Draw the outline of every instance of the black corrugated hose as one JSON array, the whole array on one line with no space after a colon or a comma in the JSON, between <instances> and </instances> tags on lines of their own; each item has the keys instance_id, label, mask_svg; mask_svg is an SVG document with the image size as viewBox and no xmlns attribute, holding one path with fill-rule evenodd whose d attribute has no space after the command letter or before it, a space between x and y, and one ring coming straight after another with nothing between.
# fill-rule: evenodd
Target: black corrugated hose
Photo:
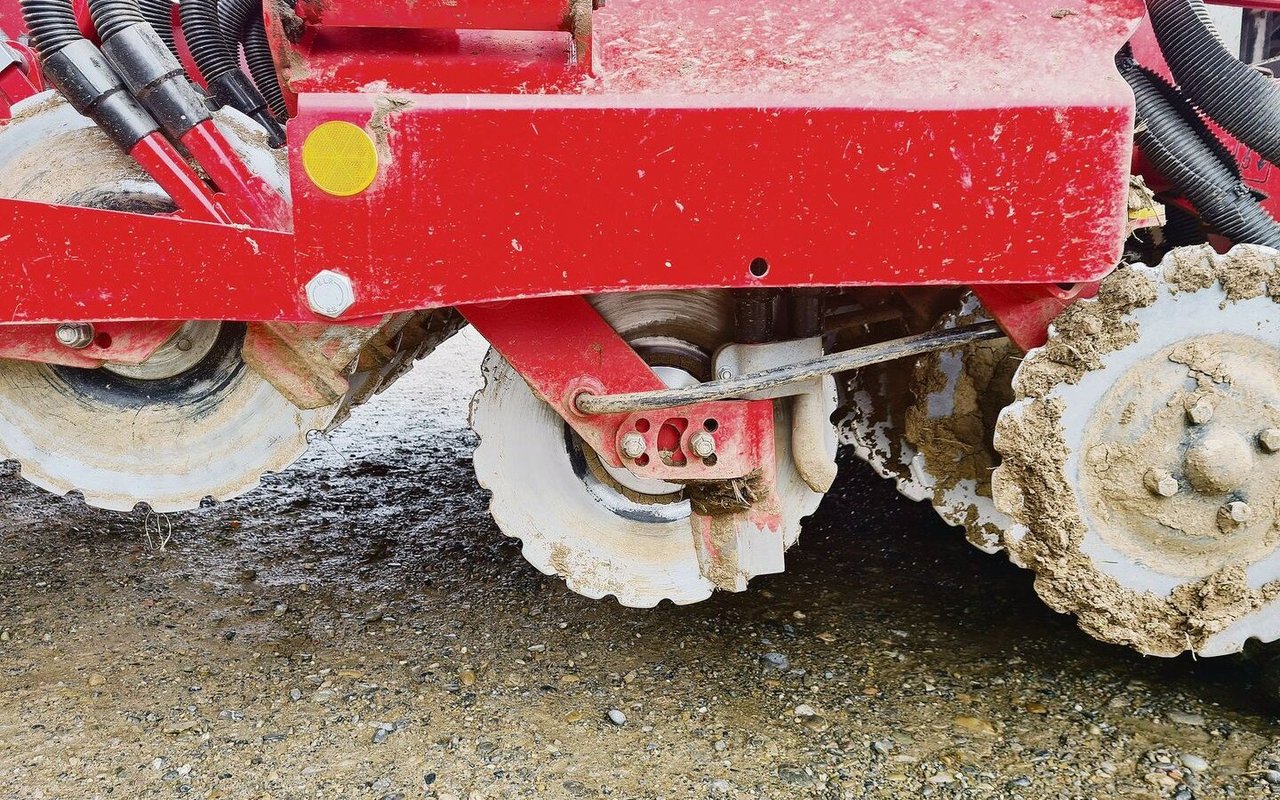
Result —
<instances>
[{"instance_id":1,"label":"black corrugated hose","mask_svg":"<svg viewBox=\"0 0 1280 800\"><path fill-rule=\"evenodd\" d=\"M282 122L287 119L287 110L274 59L267 36L263 15L262 0L219 0L218 11L224 36L229 42L238 43L242 48L252 77L276 118Z\"/></svg>"},{"instance_id":2,"label":"black corrugated hose","mask_svg":"<svg viewBox=\"0 0 1280 800\"><path fill-rule=\"evenodd\" d=\"M77 25L71 3L66 0L21 0L20 4L25 22L31 36L32 45L43 60L50 57L68 45L83 38Z\"/></svg>"},{"instance_id":3,"label":"black corrugated hose","mask_svg":"<svg viewBox=\"0 0 1280 800\"><path fill-rule=\"evenodd\" d=\"M133 96L102 52L79 32L71 0L20 0L23 18L41 62L42 71L49 81L79 113L90 118L122 151L129 153L141 140L159 131L159 125Z\"/></svg>"},{"instance_id":4,"label":"black corrugated hose","mask_svg":"<svg viewBox=\"0 0 1280 800\"><path fill-rule=\"evenodd\" d=\"M1202 0L1147 0L1154 29L1167 62L1183 93L1213 120L1272 163L1280 164L1280 83L1241 61L1224 46Z\"/></svg>"},{"instance_id":5,"label":"black corrugated hose","mask_svg":"<svg viewBox=\"0 0 1280 800\"><path fill-rule=\"evenodd\" d=\"M147 23L140 10L137 0L90 0L89 6L93 21L100 40L105 41L111 39L131 25Z\"/></svg>"},{"instance_id":6,"label":"black corrugated hose","mask_svg":"<svg viewBox=\"0 0 1280 800\"><path fill-rule=\"evenodd\" d=\"M219 19L217 0L181 0L180 9L183 32L194 60L209 89L222 104L230 106L253 118L267 131L272 147L282 146L286 140L283 128L269 109L266 100L251 79L240 70L236 46L224 35Z\"/></svg>"},{"instance_id":7,"label":"black corrugated hose","mask_svg":"<svg viewBox=\"0 0 1280 800\"><path fill-rule=\"evenodd\" d=\"M1167 180L1193 204L1205 220L1221 234L1237 243L1256 244L1280 248L1280 224L1264 210L1249 187L1243 182L1238 166L1183 96L1159 76L1137 64L1130 56L1119 58L1120 71L1134 91L1137 102L1137 141L1143 152Z\"/></svg>"},{"instance_id":8,"label":"black corrugated hose","mask_svg":"<svg viewBox=\"0 0 1280 800\"><path fill-rule=\"evenodd\" d=\"M173 0L137 0L142 14L161 38L172 53L177 57L178 53L173 25L172 13L174 6Z\"/></svg>"}]
</instances>

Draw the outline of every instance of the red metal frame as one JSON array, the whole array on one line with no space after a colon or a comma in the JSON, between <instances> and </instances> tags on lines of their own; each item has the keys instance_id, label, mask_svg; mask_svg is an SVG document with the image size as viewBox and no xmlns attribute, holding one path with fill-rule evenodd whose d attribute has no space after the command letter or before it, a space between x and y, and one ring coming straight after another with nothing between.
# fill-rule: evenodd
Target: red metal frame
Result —
<instances>
[{"instance_id":1,"label":"red metal frame","mask_svg":"<svg viewBox=\"0 0 1280 800\"><path fill-rule=\"evenodd\" d=\"M252 321L316 322L302 287L322 268L343 272L357 288L351 319L422 308L591 292L690 287L929 285L1082 282L1099 278L1113 266L1124 234L1125 180L1131 145L1132 99L1110 60L1141 18L1141 0L994 1L980 5L916 3L870 9L852 26L842 5L819 0L791 4L779 24L772 0L743 0L732 17L704 4L661 2L616 4L596 15L603 77L582 79L560 58L556 79L544 85L502 83L532 72L492 66L513 61L502 37L489 31L456 31L411 65L393 54L401 33L311 26L298 38L289 85L303 91L298 116L290 125L295 235L274 236L261 216L250 229L0 202L0 229L10 236L0 277L13 291L0 306L0 322L231 318ZM337 119L364 126L377 141L384 168L371 190L354 198L333 198L310 184L299 164L301 143L316 124ZM349 14L443 14L443 3L380 4L376 10L331 2L321 17L326 23ZM340 73L314 69L352 40L369 46L368 55ZM413 93L393 96L366 81L391 63L404 72L383 75L386 83ZM906 57L883 47L906 29L918 40ZM523 63L552 67L536 49ZM1043 82L1043 75L1069 72L1074 80ZM463 3L458 14L480 13L481 4ZM806 36L794 37L792 20L804 20ZM533 13L554 3L515 4ZM758 55L743 54L746 35Z\"/></svg>"}]
</instances>

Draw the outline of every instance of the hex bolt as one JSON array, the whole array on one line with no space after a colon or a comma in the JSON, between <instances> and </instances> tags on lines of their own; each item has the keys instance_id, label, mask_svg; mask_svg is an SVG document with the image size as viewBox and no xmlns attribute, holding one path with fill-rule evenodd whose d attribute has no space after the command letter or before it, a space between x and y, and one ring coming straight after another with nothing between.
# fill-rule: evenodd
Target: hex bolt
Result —
<instances>
[{"instance_id":1,"label":"hex bolt","mask_svg":"<svg viewBox=\"0 0 1280 800\"><path fill-rule=\"evenodd\" d=\"M93 325L86 323L66 323L58 326L55 333L56 340L62 345L69 348L78 350L86 348L94 342L95 332Z\"/></svg>"},{"instance_id":2,"label":"hex bolt","mask_svg":"<svg viewBox=\"0 0 1280 800\"><path fill-rule=\"evenodd\" d=\"M329 270L322 270L306 284L306 293L309 305L312 311L319 315L331 318L339 318L357 302L353 282L345 275Z\"/></svg>"},{"instance_id":3,"label":"hex bolt","mask_svg":"<svg viewBox=\"0 0 1280 800\"><path fill-rule=\"evenodd\" d=\"M1211 403L1205 399L1199 399L1187 412L1187 417L1192 424L1199 425L1205 424L1212 420L1214 415L1214 409Z\"/></svg>"},{"instance_id":4,"label":"hex bolt","mask_svg":"<svg viewBox=\"0 0 1280 800\"><path fill-rule=\"evenodd\" d=\"M714 455L716 450L716 443L715 439L711 434L704 432L700 432L691 437L690 442L690 446L695 455L701 458L705 459Z\"/></svg>"},{"instance_id":5,"label":"hex bolt","mask_svg":"<svg viewBox=\"0 0 1280 800\"><path fill-rule=\"evenodd\" d=\"M1238 525L1247 524L1252 518L1252 511L1250 507L1247 503L1240 501L1234 501L1225 505L1222 510L1223 515L1232 522Z\"/></svg>"},{"instance_id":6,"label":"hex bolt","mask_svg":"<svg viewBox=\"0 0 1280 800\"><path fill-rule=\"evenodd\" d=\"M638 433L628 433L621 438L620 448L623 456L631 461L639 458L644 455L647 449L647 444L644 436Z\"/></svg>"},{"instance_id":7,"label":"hex bolt","mask_svg":"<svg viewBox=\"0 0 1280 800\"><path fill-rule=\"evenodd\" d=\"M1258 439L1260 446L1268 453L1275 453L1280 452L1280 428L1269 428L1260 433Z\"/></svg>"},{"instance_id":8,"label":"hex bolt","mask_svg":"<svg viewBox=\"0 0 1280 800\"><path fill-rule=\"evenodd\" d=\"M1166 498L1174 497L1179 492L1179 485L1177 479L1167 470L1156 468L1148 469L1144 476L1144 485L1152 494Z\"/></svg>"}]
</instances>

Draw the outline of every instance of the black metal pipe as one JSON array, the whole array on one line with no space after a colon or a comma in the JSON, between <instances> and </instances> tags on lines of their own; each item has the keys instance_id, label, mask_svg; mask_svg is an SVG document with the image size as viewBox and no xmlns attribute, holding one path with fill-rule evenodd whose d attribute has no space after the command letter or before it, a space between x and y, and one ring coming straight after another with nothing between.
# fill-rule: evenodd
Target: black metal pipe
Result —
<instances>
[{"instance_id":1,"label":"black metal pipe","mask_svg":"<svg viewBox=\"0 0 1280 800\"><path fill-rule=\"evenodd\" d=\"M1159 76L1135 63L1131 57L1120 57L1120 72L1134 90L1137 106L1137 144L1164 177L1195 206L1197 210L1219 233L1237 243L1280 247L1280 225L1261 206L1252 191L1243 181L1237 164L1182 95Z\"/></svg>"},{"instance_id":2,"label":"black metal pipe","mask_svg":"<svg viewBox=\"0 0 1280 800\"><path fill-rule=\"evenodd\" d=\"M775 314L774 303L775 291L767 289L740 289L733 293L735 308L735 342L741 344L759 344L775 340Z\"/></svg>"},{"instance_id":3,"label":"black metal pipe","mask_svg":"<svg viewBox=\"0 0 1280 800\"><path fill-rule=\"evenodd\" d=\"M1280 164L1280 83L1242 62L1224 46L1202 0L1147 0L1154 30L1166 60L1181 90L1195 105L1234 136L1273 163Z\"/></svg>"}]
</instances>

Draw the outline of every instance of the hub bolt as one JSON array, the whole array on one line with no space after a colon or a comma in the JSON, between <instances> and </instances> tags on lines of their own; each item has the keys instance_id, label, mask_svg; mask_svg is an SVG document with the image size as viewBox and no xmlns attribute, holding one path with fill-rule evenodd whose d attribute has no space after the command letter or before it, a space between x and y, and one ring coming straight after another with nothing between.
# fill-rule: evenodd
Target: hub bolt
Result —
<instances>
[{"instance_id":1,"label":"hub bolt","mask_svg":"<svg viewBox=\"0 0 1280 800\"><path fill-rule=\"evenodd\" d=\"M621 451L623 456L628 459L633 460L637 459L644 455L647 449L647 444L644 436L638 433L628 433L622 437L621 444Z\"/></svg>"},{"instance_id":2,"label":"hub bolt","mask_svg":"<svg viewBox=\"0 0 1280 800\"><path fill-rule=\"evenodd\" d=\"M95 338L95 333L93 325L86 323L68 323L59 325L55 334L56 340L64 346L73 349L83 349L92 344Z\"/></svg>"},{"instance_id":3,"label":"hub bolt","mask_svg":"<svg viewBox=\"0 0 1280 800\"><path fill-rule=\"evenodd\" d=\"M318 315L330 318L338 318L347 312L356 302L354 283L346 275L330 270L323 270L310 280L305 288L310 309Z\"/></svg>"},{"instance_id":4,"label":"hub bolt","mask_svg":"<svg viewBox=\"0 0 1280 800\"><path fill-rule=\"evenodd\" d=\"M1167 470L1156 468L1151 468L1144 474L1144 483L1146 487L1152 494L1166 498L1174 497L1179 492L1179 484L1175 477Z\"/></svg>"},{"instance_id":5,"label":"hub bolt","mask_svg":"<svg viewBox=\"0 0 1280 800\"><path fill-rule=\"evenodd\" d=\"M1206 399L1200 399L1187 412L1188 419L1193 424L1200 425L1205 424L1212 420L1214 415L1214 409L1211 403Z\"/></svg>"},{"instance_id":6,"label":"hub bolt","mask_svg":"<svg viewBox=\"0 0 1280 800\"><path fill-rule=\"evenodd\" d=\"M716 443L714 438L711 434L704 432L700 432L691 437L690 442L690 446L696 456L705 459L714 455L716 450Z\"/></svg>"},{"instance_id":7,"label":"hub bolt","mask_svg":"<svg viewBox=\"0 0 1280 800\"><path fill-rule=\"evenodd\" d=\"M1248 523L1252 518L1252 511L1250 507L1247 503L1240 501L1234 501L1225 505L1220 512L1224 522L1228 522L1236 526L1242 525Z\"/></svg>"},{"instance_id":8,"label":"hub bolt","mask_svg":"<svg viewBox=\"0 0 1280 800\"><path fill-rule=\"evenodd\" d=\"M1280 452L1280 428L1270 428L1263 431L1259 436L1259 443L1266 452L1271 453L1275 453Z\"/></svg>"}]
</instances>

